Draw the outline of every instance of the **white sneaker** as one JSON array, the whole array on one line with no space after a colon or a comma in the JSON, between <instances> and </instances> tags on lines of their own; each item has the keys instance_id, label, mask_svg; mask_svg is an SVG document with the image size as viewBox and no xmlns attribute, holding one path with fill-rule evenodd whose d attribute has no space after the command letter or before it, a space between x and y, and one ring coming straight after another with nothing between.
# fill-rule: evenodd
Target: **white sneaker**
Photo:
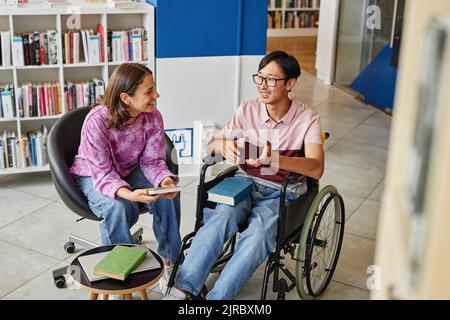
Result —
<instances>
[{"instance_id":1,"label":"white sneaker","mask_svg":"<svg viewBox=\"0 0 450 320\"><path fill-rule=\"evenodd\" d=\"M171 287L167 295L166 295L160 300L186 300L186 293L183 292L175 287Z\"/></svg>"},{"instance_id":2,"label":"white sneaker","mask_svg":"<svg viewBox=\"0 0 450 320\"><path fill-rule=\"evenodd\" d=\"M163 273L158 283L162 294L165 295L167 288L170 276L173 270L173 266L172 264L168 266L164 264Z\"/></svg>"}]
</instances>

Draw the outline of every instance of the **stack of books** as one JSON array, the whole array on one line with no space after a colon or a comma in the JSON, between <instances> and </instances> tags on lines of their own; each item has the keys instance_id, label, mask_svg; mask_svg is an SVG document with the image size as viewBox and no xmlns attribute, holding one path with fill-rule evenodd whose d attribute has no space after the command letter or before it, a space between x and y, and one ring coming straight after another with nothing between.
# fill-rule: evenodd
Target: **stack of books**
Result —
<instances>
[{"instance_id":1,"label":"stack of books","mask_svg":"<svg viewBox=\"0 0 450 320\"><path fill-rule=\"evenodd\" d=\"M85 274L90 282L94 282L106 279L114 279L124 281L131 274L137 273L154 269L160 268L161 266L159 262L150 250L144 246L129 247L117 245L111 251L82 256L78 257L78 260Z\"/></svg>"}]
</instances>

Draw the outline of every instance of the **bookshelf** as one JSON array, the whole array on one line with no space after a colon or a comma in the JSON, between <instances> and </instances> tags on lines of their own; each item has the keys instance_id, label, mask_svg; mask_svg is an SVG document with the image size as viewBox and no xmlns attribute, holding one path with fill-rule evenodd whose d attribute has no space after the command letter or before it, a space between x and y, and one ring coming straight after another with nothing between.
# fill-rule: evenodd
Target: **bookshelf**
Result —
<instances>
[{"instance_id":1,"label":"bookshelf","mask_svg":"<svg viewBox=\"0 0 450 320\"><path fill-rule=\"evenodd\" d=\"M44 125L49 131L56 120L69 111L69 98L66 91L68 83L88 82L93 79L99 79L105 90L109 77L116 67L127 60L113 61L109 59L111 55L108 49L108 31L127 31L136 28L145 29L146 41L142 43L143 60L136 58L132 61L147 65L155 73L155 14L154 7L146 3L136 3L135 8L117 8L97 3L87 3L67 6L62 4L51 8L42 3L28 3L15 7L8 6L8 10L3 10L0 4L0 31L9 31L11 38L11 57L14 53L12 41L14 35L22 35L34 32L45 33L49 30L55 30L57 34L56 40L57 64L31 65L17 65L12 57L11 64L5 66L0 60L0 87L10 84L14 85L14 95L12 99L15 109L14 116L0 117L0 141L4 137L4 133L14 132L17 145L22 138L27 137L27 133L41 131ZM99 33L99 37L103 39L103 47L99 46L101 55L103 50L103 62L87 63L83 51L83 44L80 36L79 59L76 63L66 63L64 34L70 31L78 31L84 29L96 29L98 24L103 25L103 36ZM54 96L55 109L51 112L39 112L32 116L23 114L23 97L20 99L16 93L28 83L34 84L53 83L60 88L59 97ZM0 168L0 175L33 172L49 171L49 167L45 160L25 167L26 161L17 158L14 167ZM5 141L1 147L7 148ZM21 147L17 147L16 152L20 152ZM0 152L0 157L4 157L4 153ZM130 56L133 49L129 48ZM29 142L25 142L25 148Z\"/></svg>"},{"instance_id":2,"label":"bookshelf","mask_svg":"<svg viewBox=\"0 0 450 320\"><path fill-rule=\"evenodd\" d=\"M320 10L320 0L268 0L268 27L267 36L272 37L310 36L317 36L318 32L318 22Z\"/></svg>"}]
</instances>

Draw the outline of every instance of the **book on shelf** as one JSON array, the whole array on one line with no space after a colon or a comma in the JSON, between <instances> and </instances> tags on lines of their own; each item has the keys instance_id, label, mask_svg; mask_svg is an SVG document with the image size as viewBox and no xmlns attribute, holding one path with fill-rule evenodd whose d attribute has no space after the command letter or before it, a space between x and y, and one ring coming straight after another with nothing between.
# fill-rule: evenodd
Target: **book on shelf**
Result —
<instances>
[{"instance_id":1,"label":"book on shelf","mask_svg":"<svg viewBox=\"0 0 450 320\"><path fill-rule=\"evenodd\" d=\"M100 63L100 38L98 34L89 34L88 37L88 50L89 60L91 64L96 64Z\"/></svg>"},{"instance_id":2,"label":"book on shelf","mask_svg":"<svg viewBox=\"0 0 450 320\"><path fill-rule=\"evenodd\" d=\"M133 0L108 0L107 2L108 6L112 7L125 9L130 8L135 8L136 6L137 1Z\"/></svg>"},{"instance_id":3,"label":"book on shelf","mask_svg":"<svg viewBox=\"0 0 450 320\"><path fill-rule=\"evenodd\" d=\"M90 282L95 282L109 278L105 276L94 274L94 269L95 265L103 259L109 252L101 252L95 254L87 255L78 257L78 260L86 276ZM160 268L161 266L159 262L151 251L143 245L140 245L139 248L146 250L147 254L145 258L139 266L130 273L133 274Z\"/></svg>"},{"instance_id":4,"label":"book on shelf","mask_svg":"<svg viewBox=\"0 0 450 320\"><path fill-rule=\"evenodd\" d=\"M48 7L54 7L68 5L72 5L72 2L68 0L46 0L45 3Z\"/></svg>"},{"instance_id":5,"label":"book on shelf","mask_svg":"<svg viewBox=\"0 0 450 320\"><path fill-rule=\"evenodd\" d=\"M284 0L286 1L286 3L285 7L289 9L315 9L320 7L320 0Z\"/></svg>"},{"instance_id":6,"label":"book on shelf","mask_svg":"<svg viewBox=\"0 0 450 320\"><path fill-rule=\"evenodd\" d=\"M104 47L104 28L102 24L97 24L97 31L99 35L100 39L100 60L102 63L105 62Z\"/></svg>"},{"instance_id":7,"label":"book on shelf","mask_svg":"<svg viewBox=\"0 0 450 320\"><path fill-rule=\"evenodd\" d=\"M247 180L241 179L234 179L226 178L215 186L207 191L208 197L208 201L225 204L232 206L236 205L252 192L253 186L252 182Z\"/></svg>"},{"instance_id":8,"label":"book on shelf","mask_svg":"<svg viewBox=\"0 0 450 320\"><path fill-rule=\"evenodd\" d=\"M18 7L22 7L23 5L24 4L28 2L28 0L0 0L0 6Z\"/></svg>"},{"instance_id":9,"label":"book on shelf","mask_svg":"<svg viewBox=\"0 0 450 320\"><path fill-rule=\"evenodd\" d=\"M125 247L127 246L116 245L108 254L95 265L94 270L94 274L104 276L122 281L126 279L130 273L140 265L146 257L147 253L145 250L134 247Z\"/></svg>"},{"instance_id":10,"label":"book on shelf","mask_svg":"<svg viewBox=\"0 0 450 320\"><path fill-rule=\"evenodd\" d=\"M282 7L282 0L269 0L268 5L269 3L269 9L277 9Z\"/></svg>"},{"instance_id":11,"label":"book on shelf","mask_svg":"<svg viewBox=\"0 0 450 320\"><path fill-rule=\"evenodd\" d=\"M13 84L6 84L4 85L0 85L0 118L9 119L13 119L16 115L15 101L14 94L14 88Z\"/></svg>"},{"instance_id":12,"label":"book on shelf","mask_svg":"<svg viewBox=\"0 0 450 320\"><path fill-rule=\"evenodd\" d=\"M7 67L11 66L11 35L9 31L4 31L0 32L1 41L0 46L1 44L1 55L2 65L3 67Z\"/></svg>"}]
</instances>

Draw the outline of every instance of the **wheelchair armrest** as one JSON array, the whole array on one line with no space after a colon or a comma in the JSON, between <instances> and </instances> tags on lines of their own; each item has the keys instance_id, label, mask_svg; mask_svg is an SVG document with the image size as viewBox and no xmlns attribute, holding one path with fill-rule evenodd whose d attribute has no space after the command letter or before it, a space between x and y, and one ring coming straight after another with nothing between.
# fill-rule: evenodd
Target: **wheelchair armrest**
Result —
<instances>
[{"instance_id":1,"label":"wheelchair armrest","mask_svg":"<svg viewBox=\"0 0 450 320\"><path fill-rule=\"evenodd\" d=\"M223 157L218 157L214 154L210 155L208 155L203 158L203 163L204 163L201 169L200 178L200 182L202 185L205 181L206 171L208 168L225 160ZM223 174L227 173L231 171L235 171L237 170L237 166L233 166L229 168L220 173L219 176Z\"/></svg>"},{"instance_id":2,"label":"wheelchair armrest","mask_svg":"<svg viewBox=\"0 0 450 320\"><path fill-rule=\"evenodd\" d=\"M300 178L304 177L304 175L292 172L290 172L283 182L282 185L282 191L283 193L286 192L286 191L288 184L299 181Z\"/></svg>"}]
</instances>

